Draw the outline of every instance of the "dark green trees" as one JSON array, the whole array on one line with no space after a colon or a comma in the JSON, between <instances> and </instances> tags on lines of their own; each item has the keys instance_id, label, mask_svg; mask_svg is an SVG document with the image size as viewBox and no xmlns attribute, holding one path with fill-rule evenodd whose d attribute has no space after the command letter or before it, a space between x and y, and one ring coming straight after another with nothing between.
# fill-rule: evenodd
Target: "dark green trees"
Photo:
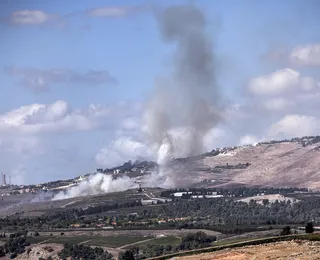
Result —
<instances>
[{"instance_id":1,"label":"dark green trees","mask_svg":"<svg viewBox=\"0 0 320 260\"><path fill-rule=\"evenodd\" d=\"M314 227L312 222L311 222L307 223L307 224L305 228L305 232L308 233L313 233L314 231Z\"/></svg>"}]
</instances>

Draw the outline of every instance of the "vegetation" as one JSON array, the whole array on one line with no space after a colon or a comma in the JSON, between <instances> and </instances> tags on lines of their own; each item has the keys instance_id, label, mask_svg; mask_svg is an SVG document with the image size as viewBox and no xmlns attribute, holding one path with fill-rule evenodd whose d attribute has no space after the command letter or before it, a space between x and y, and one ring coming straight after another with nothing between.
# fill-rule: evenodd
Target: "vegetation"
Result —
<instances>
[{"instance_id":1,"label":"vegetation","mask_svg":"<svg viewBox=\"0 0 320 260\"><path fill-rule=\"evenodd\" d=\"M87 243L94 246L113 247L120 247L125 245L134 243L145 240L149 239L151 237L133 236L113 236L111 237L93 237L92 240Z\"/></svg>"},{"instance_id":2,"label":"vegetation","mask_svg":"<svg viewBox=\"0 0 320 260\"><path fill-rule=\"evenodd\" d=\"M181 238L173 236L170 236L166 237L156 238L149 241L143 242L143 241L137 245L140 249L142 249L146 248L151 245L166 245L171 244L169 245L175 246L179 245L181 242ZM129 247L128 249L130 249Z\"/></svg>"},{"instance_id":3,"label":"vegetation","mask_svg":"<svg viewBox=\"0 0 320 260\"><path fill-rule=\"evenodd\" d=\"M313 233L314 231L314 227L312 222L310 222L306 225L305 230L305 232L308 233Z\"/></svg>"},{"instance_id":4,"label":"vegetation","mask_svg":"<svg viewBox=\"0 0 320 260\"><path fill-rule=\"evenodd\" d=\"M18 232L19 233L11 234L7 242L1 246L0 247L0 256L4 256L4 255L9 253L11 259L15 258L18 254L21 254L25 252L25 247L30 245L26 240L27 232L24 233Z\"/></svg>"},{"instance_id":5,"label":"vegetation","mask_svg":"<svg viewBox=\"0 0 320 260\"><path fill-rule=\"evenodd\" d=\"M111 254L99 247L95 247L94 249L89 246L81 245L75 245L65 244L64 247L60 253L58 254L61 259L66 259L70 257L75 260L86 259L91 260L109 260L113 259L113 255Z\"/></svg>"},{"instance_id":6,"label":"vegetation","mask_svg":"<svg viewBox=\"0 0 320 260\"><path fill-rule=\"evenodd\" d=\"M195 188L185 189L174 189L168 190L161 192L161 197L165 197L172 198L174 193L178 192L182 192L189 193L187 195L211 195L214 191L218 195L230 196L235 197L247 197L256 196L260 194L268 195L273 194L285 194L297 192L308 192L308 189L304 188L298 188L294 187L290 188L274 188L270 187L262 188L236 187L238 188L217 188L199 189ZM191 196L184 196L187 200Z\"/></svg>"},{"instance_id":7,"label":"vegetation","mask_svg":"<svg viewBox=\"0 0 320 260\"><path fill-rule=\"evenodd\" d=\"M134 254L133 251L129 250L124 251L126 252L120 252L119 255L118 260L135 260Z\"/></svg>"},{"instance_id":8,"label":"vegetation","mask_svg":"<svg viewBox=\"0 0 320 260\"><path fill-rule=\"evenodd\" d=\"M216 241L216 237L214 236L209 236L203 232L197 232L195 233L189 233L182 237L182 240L180 244L176 246L174 246L170 244L164 245L154 244L150 244L145 248L143 250L143 256L148 258L151 257L159 256L165 254L186 250L190 250L200 248L202 248L210 246L212 242Z\"/></svg>"},{"instance_id":9,"label":"vegetation","mask_svg":"<svg viewBox=\"0 0 320 260\"><path fill-rule=\"evenodd\" d=\"M287 227L284 227L280 234L282 236L291 235L292 234L290 226L285 226Z\"/></svg>"}]
</instances>

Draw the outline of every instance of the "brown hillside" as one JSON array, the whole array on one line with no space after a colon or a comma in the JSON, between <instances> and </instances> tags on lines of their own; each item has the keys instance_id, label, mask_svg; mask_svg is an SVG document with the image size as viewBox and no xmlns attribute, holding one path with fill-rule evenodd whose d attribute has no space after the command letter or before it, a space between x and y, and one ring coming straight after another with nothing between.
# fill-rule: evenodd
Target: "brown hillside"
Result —
<instances>
[{"instance_id":1,"label":"brown hillside","mask_svg":"<svg viewBox=\"0 0 320 260\"><path fill-rule=\"evenodd\" d=\"M302 144L295 142L284 142L272 144L260 144L256 146L239 147L232 150L228 150L225 154L221 153L216 156L206 156L191 164L197 165L197 169L192 170L184 179L190 183L195 183L195 174L198 178L197 181L209 180L206 182L215 186L222 183L227 184L236 184L257 185L277 187L305 187L313 189L320 189L320 158L319 143L303 147ZM242 169L235 167L239 164L245 164L247 163L251 164L247 167ZM224 166L228 166L220 170L220 172L215 171L215 168ZM235 166L234 169L230 169L230 166Z\"/></svg>"}]
</instances>

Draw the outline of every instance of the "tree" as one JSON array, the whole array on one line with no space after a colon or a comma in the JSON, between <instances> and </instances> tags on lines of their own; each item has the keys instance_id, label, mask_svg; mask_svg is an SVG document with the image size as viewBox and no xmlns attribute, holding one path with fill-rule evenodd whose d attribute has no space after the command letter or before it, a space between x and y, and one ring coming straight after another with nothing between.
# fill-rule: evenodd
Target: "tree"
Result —
<instances>
[{"instance_id":1,"label":"tree","mask_svg":"<svg viewBox=\"0 0 320 260\"><path fill-rule=\"evenodd\" d=\"M130 250L126 250L125 252L120 252L119 254L119 258L117 259L122 260L135 260L133 252Z\"/></svg>"},{"instance_id":2,"label":"tree","mask_svg":"<svg viewBox=\"0 0 320 260\"><path fill-rule=\"evenodd\" d=\"M307 223L307 224L305 228L305 232L308 233L313 233L314 231L314 227L312 222L311 222Z\"/></svg>"},{"instance_id":3,"label":"tree","mask_svg":"<svg viewBox=\"0 0 320 260\"><path fill-rule=\"evenodd\" d=\"M285 226L287 227L284 227L280 234L282 236L290 235L291 234L291 230L290 226Z\"/></svg>"}]
</instances>

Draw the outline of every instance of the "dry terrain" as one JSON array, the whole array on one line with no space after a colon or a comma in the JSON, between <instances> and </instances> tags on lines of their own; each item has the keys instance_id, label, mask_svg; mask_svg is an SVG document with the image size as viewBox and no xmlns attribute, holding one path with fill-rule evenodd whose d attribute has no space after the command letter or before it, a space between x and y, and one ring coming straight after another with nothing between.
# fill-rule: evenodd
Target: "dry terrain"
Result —
<instances>
[{"instance_id":1,"label":"dry terrain","mask_svg":"<svg viewBox=\"0 0 320 260\"><path fill-rule=\"evenodd\" d=\"M182 257L175 257L171 259L178 260L254 260L252 259L259 260L285 259L296 260L296 259L303 260L313 260L320 259L320 242L300 241L291 241L289 242L281 242L269 244L265 244L256 246L250 246L234 249L227 249L222 251Z\"/></svg>"},{"instance_id":2,"label":"dry terrain","mask_svg":"<svg viewBox=\"0 0 320 260\"><path fill-rule=\"evenodd\" d=\"M256 185L278 187L306 187L312 189L320 189L320 158L319 143L304 147L300 144L295 142L285 142L273 144L262 144L255 146L240 147L226 154L220 154L217 156L206 157L197 162L205 168L213 168L217 166L226 165L236 165L240 163L248 163L251 165L244 169L226 169L219 173L214 173L206 172L199 173L199 177L214 180L218 183L234 183L250 185Z\"/></svg>"}]
</instances>

